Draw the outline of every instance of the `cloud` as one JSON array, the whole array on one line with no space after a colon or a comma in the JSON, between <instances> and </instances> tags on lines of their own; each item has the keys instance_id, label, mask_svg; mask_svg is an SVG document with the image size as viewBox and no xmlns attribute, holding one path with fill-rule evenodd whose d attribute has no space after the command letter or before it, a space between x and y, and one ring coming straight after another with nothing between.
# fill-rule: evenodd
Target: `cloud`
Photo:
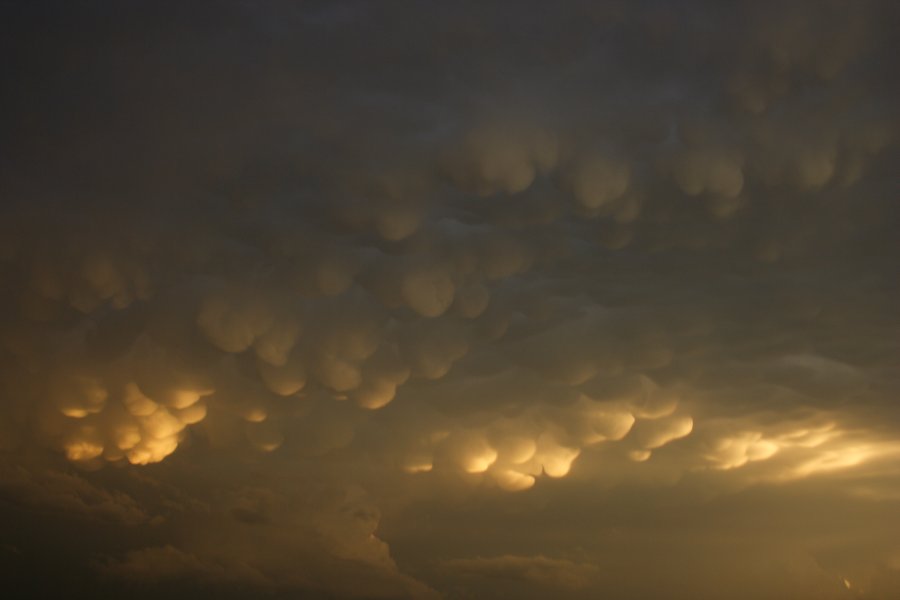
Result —
<instances>
[{"instance_id":1,"label":"cloud","mask_svg":"<svg viewBox=\"0 0 900 600\"><path fill-rule=\"evenodd\" d=\"M32 470L16 465L4 464L2 468L2 481L0 489L5 500L29 509L82 519L107 521L132 526L150 522L154 517L140 502L120 490L101 487L78 475L49 469Z\"/></svg>"},{"instance_id":2,"label":"cloud","mask_svg":"<svg viewBox=\"0 0 900 600\"><path fill-rule=\"evenodd\" d=\"M218 564L167 545L129 552L123 560L109 562L101 568L108 576L143 582L156 582L162 580L190 580L203 583L224 584L250 584L263 587L271 586L265 577L251 567L241 564Z\"/></svg>"},{"instance_id":3,"label":"cloud","mask_svg":"<svg viewBox=\"0 0 900 600\"><path fill-rule=\"evenodd\" d=\"M400 573L389 554L387 545L374 535L380 516L360 489L341 489L320 485L312 490L299 490L289 495L263 488L248 487L231 489L222 498L212 500L210 512L191 514L191 523L183 531L187 540L184 547L155 546L129 551L120 557L108 557L94 564L94 568L105 577L130 582L139 582L152 585L186 581L219 589L235 586L254 594L286 590L337 595L341 597L399 597L432 598L438 595L425 585ZM306 509L297 514L292 507L300 501ZM355 575L351 578L345 577L348 570Z\"/></svg>"},{"instance_id":4,"label":"cloud","mask_svg":"<svg viewBox=\"0 0 900 600\"><path fill-rule=\"evenodd\" d=\"M499 578L517 580L544 587L565 590L573 590L584 589L595 580L599 572L599 567L589 564L573 562L568 560L550 558L542 556L521 556L505 555L503 556L467 559L453 559L443 562L441 567L457 576Z\"/></svg>"},{"instance_id":5,"label":"cloud","mask_svg":"<svg viewBox=\"0 0 900 600\"><path fill-rule=\"evenodd\" d=\"M83 10L55 0L0 9L7 49L0 123L10 147L0 164L0 483L21 557L55 548L51 561L120 587L139 580L151 592L188 585L251 594L320 594L331 597L499 596L638 597L831 596L896 589L890 519L897 497L896 257L897 92L892 86L897 10L892 2L741 2L727 8L709 0L566 3L558 6L527 0L510 9L474 2L440 4L201 2L173 11L149 1ZM51 539L78 536L92 522L101 523L82 553Z\"/></svg>"}]
</instances>

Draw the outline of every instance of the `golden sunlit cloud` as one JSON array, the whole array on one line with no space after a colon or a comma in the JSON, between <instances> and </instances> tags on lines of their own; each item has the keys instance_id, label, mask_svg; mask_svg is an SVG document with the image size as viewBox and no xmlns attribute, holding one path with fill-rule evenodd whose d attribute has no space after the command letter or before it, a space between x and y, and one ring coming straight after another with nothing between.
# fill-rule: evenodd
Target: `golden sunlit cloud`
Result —
<instances>
[{"instance_id":1,"label":"golden sunlit cloud","mask_svg":"<svg viewBox=\"0 0 900 600\"><path fill-rule=\"evenodd\" d=\"M443 598L891 599L900 597L900 450L896 184L900 5L894 2L652 0L538 3L206 2L167 2L0 2L0 37L4 44L0 191L0 571L8 588L34 597Z\"/></svg>"}]
</instances>

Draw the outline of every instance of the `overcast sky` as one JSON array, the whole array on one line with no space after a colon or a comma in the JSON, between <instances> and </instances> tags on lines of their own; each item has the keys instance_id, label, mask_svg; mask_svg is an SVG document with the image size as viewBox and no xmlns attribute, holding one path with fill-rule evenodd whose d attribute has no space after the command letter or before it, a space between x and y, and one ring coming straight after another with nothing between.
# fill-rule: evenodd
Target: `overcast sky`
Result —
<instances>
[{"instance_id":1,"label":"overcast sky","mask_svg":"<svg viewBox=\"0 0 900 600\"><path fill-rule=\"evenodd\" d=\"M344 2L294 1L0 1L0 574L14 598L438 599L900 599L900 92L900 4L891 0L680 0Z\"/></svg>"}]
</instances>

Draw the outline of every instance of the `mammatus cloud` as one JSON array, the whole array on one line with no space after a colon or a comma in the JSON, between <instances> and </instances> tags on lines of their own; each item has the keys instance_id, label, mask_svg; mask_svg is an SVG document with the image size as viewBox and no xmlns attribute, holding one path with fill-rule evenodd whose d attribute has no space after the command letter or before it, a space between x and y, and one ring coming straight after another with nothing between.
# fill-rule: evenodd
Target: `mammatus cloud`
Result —
<instances>
[{"instance_id":1,"label":"mammatus cloud","mask_svg":"<svg viewBox=\"0 0 900 600\"><path fill-rule=\"evenodd\" d=\"M673 6L651 1L516 5L198 3L181 9L140 1L117 9L44 2L1 9L10 56L1 118L13 150L0 163L0 488L9 572L36 594L60 595L54 585L114 596L136 584L149 595L380 597L686 597L891 598L900 590L896 520L898 485L896 228L897 93L891 86L898 12L891 2L721 3L693 0Z\"/></svg>"}]
</instances>

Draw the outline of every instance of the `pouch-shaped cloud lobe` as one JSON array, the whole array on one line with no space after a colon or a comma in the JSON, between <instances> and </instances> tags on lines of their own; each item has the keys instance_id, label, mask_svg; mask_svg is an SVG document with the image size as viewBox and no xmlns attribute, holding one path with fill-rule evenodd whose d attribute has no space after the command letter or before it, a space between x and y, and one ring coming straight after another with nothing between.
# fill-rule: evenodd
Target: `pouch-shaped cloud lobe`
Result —
<instances>
[{"instance_id":1,"label":"pouch-shaped cloud lobe","mask_svg":"<svg viewBox=\"0 0 900 600\"><path fill-rule=\"evenodd\" d=\"M26 596L105 595L271 597L892 598L900 594L897 457L900 451L896 177L898 10L891 2L609 2L561 4L286 2L100 3L12 2L0 9L6 62L0 118L8 148L0 159L0 487L4 572Z\"/></svg>"}]
</instances>

